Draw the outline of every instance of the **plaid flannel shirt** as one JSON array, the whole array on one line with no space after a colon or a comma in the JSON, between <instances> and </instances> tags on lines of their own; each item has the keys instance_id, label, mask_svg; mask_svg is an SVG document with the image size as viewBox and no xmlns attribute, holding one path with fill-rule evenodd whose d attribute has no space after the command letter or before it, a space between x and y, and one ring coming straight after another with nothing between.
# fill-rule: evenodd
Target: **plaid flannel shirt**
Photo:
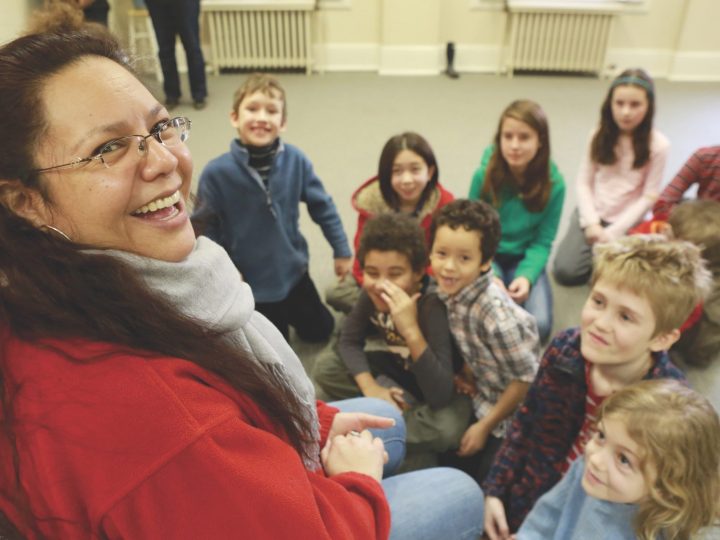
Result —
<instances>
[{"instance_id":1,"label":"plaid flannel shirt","mask_svg":"<svg viewBox=\"0 0 720 540\"><path fill-rule=\"evenodd\" d=\"M539 364L540 346L537 326L535 318L518 305L501 289L494 283L492 272L486 272L453 297L439 291L438 295L447 307L450 329L463 358L473 371L478 392L473 401L475 415L479 420L489 413L512 380L532 383ZM492 433L495 437L504 438L512 414L496 426Z\"/></svg>"}]
</instances>

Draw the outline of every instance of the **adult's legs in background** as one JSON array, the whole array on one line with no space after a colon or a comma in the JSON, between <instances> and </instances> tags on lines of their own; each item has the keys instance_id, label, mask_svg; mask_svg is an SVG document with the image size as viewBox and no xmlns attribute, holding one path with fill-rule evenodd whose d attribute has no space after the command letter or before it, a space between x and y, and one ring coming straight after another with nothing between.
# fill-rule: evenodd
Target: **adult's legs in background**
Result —
<instances>
[{"instance_id":1,"label":"adult's legs in background","mask_svg":"<svg viewBox=\"0 0 720 540\"><path fill-rule=\"evenodd\" d=\"M176 6L174 0L146 0L146 5L154 27L158 45L158 54L163 74L163 83L166 101L170 103L177 102L181 95L180 82L175 53L175 48L177 29L177 19Z\"/></svg>"},{"instance_id":2,"label":"adult's legs in background","mask_svg":"<svg viewBox=\"0 0 720 540\"><path fill-rule=\"evenodd\" d=\"M470 476L456 469L446 468L432 468L398 475L383 479L382 484L391 510L392 522L390 536L390 540L436 540L440 539L473 540L479 539L483 529L484 499L482 491L478 485Z\"/></svg>"},{"instance_id":3,"label":"adult's legs in background","mask_svg":"<svg viewBox=\"0 0 720 540\"><path fill-rule=\"evenodd\" d=\"M389 403L383 400L375 398L359 397L329 403L343 412L361 412L395 419L395 425L387 429L370 429L372 434L382 439L389 458L384 467L384 477L392 475L403 461L405 454L405 448L406 428L404 420L400 411Z\"/></svg>"},{"instance_id":4,"label":"adult's legs in background","mask_svg":"<svg viewBox=\"0 0 720 540\"><path fill-rule=\"evenodd\" d=\"M199 19L200 13L200 0L176 0L178 12L176 22L176 27L186 54L191 92L194 103L204 102L207 95L205 64L200 41Z\"/></svg>"},{"instance_id":5,"label":"adult's legs in background","mask_svg":"<svg viewBox=\"0 0 720 540\"><path fill-rule=\"evenodd\" d=\"M571 216L567 231L565 236L559 245L554 261L553 274L557 283L566 286L582 285L587 283L592 271L592 247L586 241L584 233L580 226L578 209L575 209Z\"/></svg>"}]
</instances>

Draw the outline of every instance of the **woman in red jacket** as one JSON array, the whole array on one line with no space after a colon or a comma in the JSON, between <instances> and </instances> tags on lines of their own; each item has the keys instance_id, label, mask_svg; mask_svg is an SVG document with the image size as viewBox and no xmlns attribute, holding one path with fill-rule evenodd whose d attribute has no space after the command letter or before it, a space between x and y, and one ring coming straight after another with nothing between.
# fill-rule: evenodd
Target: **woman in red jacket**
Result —
<instances>
[{"instance_id":1,"label":"woman in red jacket","mask_svg":"<svg viewBox=\"0 0 720 540\"><path fill-rule=\"evenodd\" d=\"M112 38L96 32L66 31L25 36L0 48L0 305L0 538L359 538L414 537L409 523L435 522L447 504L458 504L435 486L411 509L395 492L423 492L421 476L399 475L380 484L384 457L383 443L366 429L388 427L393 421L361 413L339 413L337 408L314 402L313 388L296 356L271 324L253 310L253 298L224 251L206 238L195 239L186 208L193 165L185 143L191 131L190 119L170 116L128 69L126 55ZM482 494L465 487L466 478L440 470L431 473L472 505L473 520L455 520L467 530L482 524Z\"/></svg>"},{"instance_id":2,"label":"woman in red jacket","mask_svg":"<svg viewBox=\"0 0 720 540\"><path fill-rule=\"evenodd\" d=\"M358 221L354 241L354 250L357 252L365 223L372 217L381 213L398 212L409 214L417 218L429 242L429 231L433 213L453 200L454 196L439 183L439 170L433 150L427 141L419 134L412 132L404 132L389 139L384 146L380 157L377 175L364 182L354 193L351 200L353 208L358 212ZM326 299L329 305L342 312L348 313L352 308L359 294L362 283L362 272L359 262L356 258L353 263L352 280L347 276L327 290Z\"/></svg>"}]
</instances>

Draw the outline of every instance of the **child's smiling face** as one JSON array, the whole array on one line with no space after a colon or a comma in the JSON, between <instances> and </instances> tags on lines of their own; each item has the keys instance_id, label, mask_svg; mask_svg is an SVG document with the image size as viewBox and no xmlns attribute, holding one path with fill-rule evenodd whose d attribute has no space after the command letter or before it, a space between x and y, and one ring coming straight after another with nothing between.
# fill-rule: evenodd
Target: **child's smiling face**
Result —
<instances>
[{"instance_id":1,"label":"child's smiling face","mask_svg":"<svg viewBox=\"0 0 720 540\"><path fill-rule=\"evenodd\" d=\"M586 493L593 497L611 502L635 504L646 498L649 492L649 485L642 468L643 450L629 435L622 415L610 415L600 421L597 431L585 448L585 470L582 480L582 485Z\"/></svg>"},{"instance_id":2,"label":"child's smiling face","mask_svg":"<svg viewBox=\"0 0 720 540\"><path fill-rule=\"evenodd\" d=\"M468 230L463 227L453 228L443 224L436 231L430 256L431 264L439 289L450 296L454 296L478 278L482 272L486 271L490 265L490 261L483 263L481 249L482 236L480 232L475 230Z\"/></svg>"},{"instance_id":3,"label":"child's smiling face","mask_svg":"<svg viewBox=\"0 0 720 540\"><path fill-rule=\"evenodd\" d=\"M581 351L584 358L592 364L606 366L635 364L639 366L650 361L650 353L666 349L674 342L674 332L656 335L656 318L648 299L635 293L629 288L620 286L601 277L593 287L581 313Z\"/></svg>"},{"instance_id":4,"label":"child's smiling face","mask_svg":"<svg viewBox=\"0 0 720 540\"><path fill-rule=\"evenodd\" d=\"M258 90L242 99L236 110L231 112L231 124L238 130L239 138L244 144L257 147L266 146L273 143L285 128L285 121L283 117L284 103L279 93L274 91L265 92Z\"/></svg>"}]
</instances>

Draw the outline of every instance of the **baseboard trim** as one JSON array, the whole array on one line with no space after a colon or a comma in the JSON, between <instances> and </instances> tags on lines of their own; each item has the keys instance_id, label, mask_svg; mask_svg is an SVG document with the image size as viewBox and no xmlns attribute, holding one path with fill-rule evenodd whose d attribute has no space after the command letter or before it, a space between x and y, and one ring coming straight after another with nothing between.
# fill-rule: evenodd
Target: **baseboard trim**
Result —
<instances>
[{"instance_id":1,"label":"baseboard trim","mask_svg":"<svg viewBox=\"0 0 720 540\"><path fill-rule=\"evenodd\" d=\"M681 52L675 53L672 69L668 79L675 81L702 81L713 82L720 81L720 52L708 52L694 51L692 52Z\"/></svg>"},{"instance_id":2,"label":"baseboard trim","mask_svg":"<svg viewBox=\"0 0 720 540\"><path fill-rule=\"evenodd\" d=\"M314 47L314 56L315 66L318 71L377 71L379 62L379 46L375 44L360 43L340 44L334 44L316 44Z\"/></svg>"},{"instance_id":3,"label":"baseboard trim","mask_svg":"<svg viewBox=\"0 0 720 540\"><path fill-rule=\"evenodd\" d=\"M668 49L611 49L607 50L606 63L607 68L606 73L610 76L615 76L627 68L641 67L649 72L653 77L660 78L665 78L669 77L672 67L673 59L673 51Z\"/></svg>"},{"instance_id":4,"label":"baseboard trim","mask_svg":"<svg viewBox=\"0 0 720 540\"><path fill-rule=\"evenodd\" d=\"M380 49L380 57L379 74L384 75L438 75L442 70L441 55L444 55L444 48L438 45L405 45L401 46L389 45L382 45Z\"/></svg>"},{"instance_id":5,"label":"baseboard trim","mask_svg":"<svg viewBox=\"0 0 720 540\"><path fill-rule=\"evenodd\" d=\"M382 46L368 43L330 43L315 45L313 50L316 71L376 71L383 75L438 75L446 68L445 45ZM456 44L455 69L460 72L499 73L503 47L491 45L474 45Z\"/></svg>"},{"instance_id":6,"label":"baseboard trim","mask_svg":"<svg viewBox=\"0 0 720 540\"><path fill-rule=\"evenodd\" d=\"M382 75L438 75L446 68L445 44L433 45L383 46L370 43L330 43L315 45L313 50L316 71L366 71L377 72ZM630 67L644 67L653 77L681 81L720 81L720 52L674 52L668 49L630 49L616 48L607 51L605 75L613 76ZM502 73L503 46L497 45L478 45L457 43L456 47L455 68L459 73Z\"/></svg>"}]
</instances>

